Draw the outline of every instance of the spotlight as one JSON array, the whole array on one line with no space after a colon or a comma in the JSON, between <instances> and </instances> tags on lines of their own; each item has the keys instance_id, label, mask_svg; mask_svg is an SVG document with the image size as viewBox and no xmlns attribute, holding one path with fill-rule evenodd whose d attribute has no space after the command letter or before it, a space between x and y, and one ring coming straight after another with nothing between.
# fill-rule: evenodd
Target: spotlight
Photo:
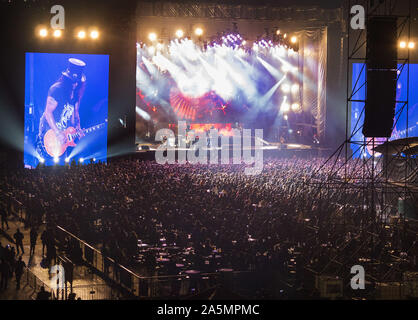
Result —
<instances>
[{"instance_id":1,"label":"spotlight","mask_svg":"<svg viewBox=\"0 0 418 320\"><path fill-rule=\"evenodd\" d=\"M198 36L202 36L203 34L203 29L201 28L196 28L195 30L195 34Z\"/></svg>"},{"instance_id":2,"label":"spotlight","mask_svg":"<svg viewBox=\"0 0 418 320\"><path fill-rule=\"evenodd\" d=\"M402 48L406 48L406 42L405 41L401 41L399 45L401 49Z\"/></svg>"},{"instance_id":3,"label":"spotlight","mask_svg":"<svg viewBox=\"0 0 418 320\"><path fill-rule=\"evenodd\" d=\"M296 36L292 36L291 39L291 43L296 43L297 41L297 37Z\"/></svg>"},{"instance_id":4,"label":"spotlight","mask_svg":"<svg viewBox=\"0 0 418 320\"><path fill-rule=\"evenodd\" d=\"M284 120L288 120L288 115L286 113L284 116Z\"/></svg>"},{"instance_id":5,"label":"spotlight","mask_svg":"<svg viewBox=\"0 0 418 320\"><path fill-rule=\"evenodd\" d=\"M299 85L297 84L293 84L291 88L291 92L294 94L296 94L299 90Z\"/></svg>"},{"instance_id":6,"label":"spotlight","mask_svg":"<svg viewBox=\"0 0 418 320\"><path fill-rule=\"evenodd\" d=\"M80 158L79 161L81 163L85 162L84 161L84 158Z\"/></svg>"},{"instance_id":7,"label":"spotlight","mask_svg":"<svg viewBox=\"0 0 418 320\"><path fill-rule=\"evenodd\" d=\"M97 30L93 30L92 32L91 30L90 37L93 39L98 39L99 36L99 32Z\"/></svg>"},{"instance_id":8,"label":"spotlight","mask_svg":"<svg viewBox=\"0 0 418 320\"><path fill-rule=\"evenodd\" d=\"M57 29L53 32L53 36L56 38L58 38L62 36L62 31L58 29Z\"/></svg>"},{"instance_id":9,"label":"spotlight","mask_svg":"<svg viewBox=\"0 0 418 320\"><path fill-rule=\"evenodd\" d=\"M298 111L300 109L300 105L297 103L293 103L291 107L293 111Z\"/></svg>"},{"instance_id":10,"label":"spotlight","mask_svg":"<svg viewBox=\"0 0 418 320\"><path fill-rule=\"evenodd\" d=\"M93 158L93 162L96 162L96 158Z\"/></svg>"},{"instance_id":11,"label":"spotlight","mask_svg":"<svg viewBox=\"0 0 418 320\"><path fill-rule=\"evenodd\" d=\"M183 30L179 29L178 29L175 34L176 34L177 39L178 38L182 38L184 35L184 34Z\"/></svg>"},{"instance_id":12,"label":"spotlight","mask_svg":"<svg viewBox=\"0 0 418 320\"><path fill-rule=\"evenodd\" d=\"M53 161L54 159L54 163L58 163L59 162L59 158L58 157L54 157Z\"/></svg>"},{"instance_id":13,"label":"spotlight","mask_svg":"<svg viewBox=\"0 0 418 320\"><path fill-rule=\"evenodd\" d=\"M40 28L39 35L39 36L44 38L45 37L49 34L48 33L47 29L43 28L41 30Z\"/></svg>"},{"instance_id":14,"label":"spotlight","mask_svg":"<svg viewBox=\"0 0 418 320\"><path fill-rule=\"evenodd\" d=\"M408 45L409 50L410 49L414 49L415 47L415 43L413 42L409 42Z\"/></svg>"},{"instance_id":15,"label":"spotlight","mask_svg":"<svg viewBox=\"0 0 418 320\"><path fill-rule=\"evenodd\" d=\"M41 164L45 163L45 159L44 158L41 158L39 159L40 163L43 163Z\"/></svg>"},{"instance_id":16,"label":"spotlight","mask_svg":"<svg viewBox=\"0 0 418 320\"><path fill-rule=\"evenodd\" d=\"M286 39L287 37L287 33L285 33L283 37Z\"/></svg>"},{"instance_id":17,"label":"spotlight","mask_svg":"<svg viewBox=\"0 0 418 320\"><path fill-rule=\"evenodd\" d=\"M280 31L279 28L276 32L276 35L280 35Z\"/></svg>"},{"instance_id":18,"label":"spotlight","mask_svg":"<svg viewBox=\"0 0 418 320\"><path fill-rule=\"evenodd\" d=\"M148 35L149 40L151 41L155 41L157 38L157 37L156 33L152 32Z\"/></svg>"},{"instance_id":19,"label":"spotlight","mask_svg":"<svg viewBox=\"0 0 418 320\"><path fill-rule=\"evenodd\" d=\"M287 93L291 90L289 85L287 84L283 84L281 87L282 91L285 93Z\"/></svg>"},{"instance_id":20,"label":"spotlight","mask_svg":"<svg viewBox=\"0 0 418 320\"><path fill-rule=\"evenodd\" d=\"M65 163L69 163L70 162L70 158L66 157L68 158L65 158Z\"/></svg>"},{"instance_id":21,"label":"spotlight","mask_svg":"<svg viewBox=\"0 0 418 320\"><path fill-rule=\"evenodd\" d=\"M282 111L284 113L289 111L290 110L290 106L287 102L283 102L281 106L280 111Z\"/></svg>"},{"instance_id":22,"label":"spotlight","mask_svg":"<svg viewBox=\"0 0 418 320\"><path fill-rule=\"evenodd\" d=\"M84 31L79 31L77 35L78 38L80 39L84 39L86 36L86 32Z\"/></svg>"}]
</instances>

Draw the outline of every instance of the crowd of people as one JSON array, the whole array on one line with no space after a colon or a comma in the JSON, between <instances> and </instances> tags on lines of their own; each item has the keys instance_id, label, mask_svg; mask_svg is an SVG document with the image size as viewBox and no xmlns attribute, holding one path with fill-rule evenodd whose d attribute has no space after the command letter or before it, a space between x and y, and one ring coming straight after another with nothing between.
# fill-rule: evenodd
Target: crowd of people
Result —
<instances>
[{"instance_id":1,"label":"crowd of people","mask_svg":"<svg viewBox=\"0 0 418 320\"><path fill-rule=\"evenodd\" d=\"M108 163L42 168L8 173L1 179L0 186L2 193L11 195L26 207L26 218L28 225L36 227L44 223L50 226L59 225L95 247L122 265L142 271L142 275L155 275L155 267L159 264L158 251L146 250L140 266L138 257L142 248L173 247L188 254L171 255L170 265L179 264L187 260L189 269L213 271L218 267L257 272L266 281L259 283L268 283L271 275L279 273L283 282L294 281L302 287L308 275L312 278L315 272L350 273L349 269L341 271L341 264L329 262L333 259L353 265L362 257L372 257L382 260L390 260L389 249L392 256L405 251L412 255L410 248L418 245L416 237L408 234L403 238L395 228L382 228L377 231L382 241L373 245L360 246L366 241L360 227L367 225L369 217L364 214L364 199L360 197L358 189L348 188L343 192L337 188L321 187L317 183L326 179L335 166L333 161L322 167L325 159L319 158L308 159L284 158L265 160L263 172L257 176L244 175L244 165L194 165L188 164L160 165L153 161L121 160ZM220 257L213 269L206 269L210 255ZM166 268L166 274L175 273L175 268Z\"/></svg>"}]
</instances>

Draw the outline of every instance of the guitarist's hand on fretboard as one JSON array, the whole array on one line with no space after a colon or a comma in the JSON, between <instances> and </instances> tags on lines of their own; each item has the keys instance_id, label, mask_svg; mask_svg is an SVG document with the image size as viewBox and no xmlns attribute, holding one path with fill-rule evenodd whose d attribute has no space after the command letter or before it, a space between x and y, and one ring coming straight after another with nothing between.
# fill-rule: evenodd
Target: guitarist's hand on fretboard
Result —
<instances>
[{"instance_id":1,"label":"guitarist's hand on fretboard","mask_svg":"<svg viewBox=\"0 0 418 320\"><path fill-rule=\"evenodd\" d=\"M79 127L77 127L77 133L80 139L81 138L85 136L85 135L83 130Z\"/></svg>"}]
</instances>

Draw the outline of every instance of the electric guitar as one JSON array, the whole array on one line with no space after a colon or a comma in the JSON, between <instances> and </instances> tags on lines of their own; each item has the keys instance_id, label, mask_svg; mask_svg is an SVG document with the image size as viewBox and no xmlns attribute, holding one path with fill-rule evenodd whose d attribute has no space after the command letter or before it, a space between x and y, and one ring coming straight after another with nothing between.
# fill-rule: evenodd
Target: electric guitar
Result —
<instances>
[{"instance_id":1,"label":"electric guitar","mask_svg":"<svg viewBox=\"0 0 418 320\"><path fill-rule=\"evenodd\" d=\"M43 145L46 152L52 157L57 157L61 156L65 152L68 147L75 147L76 145L75 140L80 138L80 135L74 127L69 127L63 131L66 139L64 144L61 144L57 136L53 130L49 129L45 134L43 140ZM107 122L107 118L105 121L106 122L81 130L85 135L96 131L106 126Z\"/></svg>"}]
</instances>

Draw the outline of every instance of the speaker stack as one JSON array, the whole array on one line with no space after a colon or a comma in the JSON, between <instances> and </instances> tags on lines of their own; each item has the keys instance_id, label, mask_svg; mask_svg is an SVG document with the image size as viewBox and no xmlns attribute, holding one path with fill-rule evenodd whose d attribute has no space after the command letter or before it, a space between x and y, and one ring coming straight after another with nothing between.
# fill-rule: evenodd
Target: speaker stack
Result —
<instances>
[{"instance_id":1,"label":"speaker stack","mask_svg":"<svg viewBox=\"0 0 418 320\"><path fill-rule=\"evenodd\" d=\"M363 133L365 137L391 137L394 122L396 101L397 63L397 17L378 16L369 18L367 25L367 57L366 61L367 71L367 83L366 96L365 115L363 129Z\"/></svg>"}]
</instances>

